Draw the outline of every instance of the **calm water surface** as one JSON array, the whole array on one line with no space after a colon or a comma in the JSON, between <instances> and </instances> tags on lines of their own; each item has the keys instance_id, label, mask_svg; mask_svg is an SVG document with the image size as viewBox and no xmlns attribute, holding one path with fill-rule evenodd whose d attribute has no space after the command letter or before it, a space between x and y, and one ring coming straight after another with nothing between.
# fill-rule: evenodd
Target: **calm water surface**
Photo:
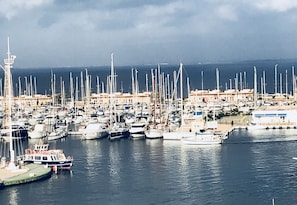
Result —
<instances>
[{"instance_id":1,"label":"calm water surface","mask_svg":"<svg viewBox=\"0 0 297 205\"><path fill-rule=\"evenodd\" d=\"M297 130L269 130L248 132L244 130L233 132L225 144L216 146L196 146L182 145L178 142L158 140L131 140L127 139L111 142L106 139L95 141L82 141L77 138L69 137L64 140L51 143L51 148L63 148L66 154L73 155L75 160L72 172L64 172L53 176L49 179L34 183L18 186L10 187L0 190L0 204L126 204L250 204L272 204L272 198L275 198L275 204L297 204L297 162L291 158L297 155ZM34 141L29 141L29 144L34 144Z\"/></svg>"}]
</instances>

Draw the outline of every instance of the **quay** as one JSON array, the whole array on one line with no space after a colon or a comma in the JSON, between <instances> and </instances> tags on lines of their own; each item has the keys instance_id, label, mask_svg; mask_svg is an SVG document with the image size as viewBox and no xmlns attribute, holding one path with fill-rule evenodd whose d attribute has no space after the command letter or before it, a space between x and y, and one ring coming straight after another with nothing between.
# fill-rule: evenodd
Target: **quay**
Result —
<instances>
[{"instance_id":1,"label":"quay","mask_svg":"<svg viewBox=\"0 0 297 205\"><path fill-rule=\"evenodd\" d=\"M25 165L21 165L21 169L12 170L9 170L5 168L1 168L0 171L0 188L3 188L9 186L18 185L32 182L44 179L51 177L52 172L51 168L47 167L43 165L33 164L29 164Z\"/></svg>"},{"instance_id":2,"label":"quay","mask_svg":"<svg viewBox=\"0 0 297 205\"><path fill-rule=\"evenodd\" d=\"M248 122L251 120L251 116L249 115L237 115L235 116L226 116L218 120L218 124L217 131L223 133L224 136L228 136L231 132L237 129L247 129Z\"/></svg>"}]
</instances>

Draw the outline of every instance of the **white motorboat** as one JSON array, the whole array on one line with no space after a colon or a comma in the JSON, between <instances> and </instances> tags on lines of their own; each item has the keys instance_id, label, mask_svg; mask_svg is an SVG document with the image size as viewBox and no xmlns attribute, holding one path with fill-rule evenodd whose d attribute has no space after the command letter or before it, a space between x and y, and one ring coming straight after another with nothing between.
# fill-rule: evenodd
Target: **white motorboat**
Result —
<instances>
[{"instance_id":1,"label":"white motorboat","mask_svg":"<svg viewBox=\"0 0 297 205\"><path fill-rule=\"evenodd\" d=\"M109 130L109 134L108 138L111 140L123 138L127 137L129 134L129 129L125 126L124 126L119 123L115 123Z\"/></svg>"},{"instance_id":2,"label":"white motorboat","mask_svg":"<svg viewBox=\"0 0 297 205\"><path fill-rule=\"evenodd\" d=\"M186 131L179 130L177 131L163 132L163 139L166 140L181 140L183 138L192 137L196 134L194 132Z\"/></svg>"},{"instance_id":3,"label":"white motorboat","mask_svg":"<svg viewBox=\"0 0 297 205\"><path fill-rule=\"evenodd\" d=\"M129 128L130 137L136 139L141 139L145 138L145 128L146 124L143 122L134 122L136 123L132 123L130 129Z\"/></svg>"},{"instance_id":4,"label":"white motorboat","mask_svg":"<svg viewBox=\"0 0 297 205\"><path fill-rule=\"evenodd\" d=\"M62 150L60 149L49 149L49 144L36 144L35 143L34 148L30 148L25 150L25 154L18 157L18 161L21 161L25 163L28 163L43 164L53 168L53 169L56 168L62 170L70 170L73 164L73 157L68 156L67 158Z\"/></svg>"},{"instance_id":5,"label":"white motorboat","mask_svg":"<svg viewBox=\"0 0 297 205\"><path fill-rule=\"evenodd\" d=\"M222 144L223 140L224 139L222 133L210 132L206 131L208 132L198 132L194 133L194 135L190 137L185 137L181 139L181 140L183 144L196 145L207 145Z\"/></svg>"},{"instance_id":6,"label":"white motorboat","mask_svg":"<svg viewBox=\"0 0 297 205\"><path fill-rule=\"evenodd\" d=\"M68 135L66 127L62 126L60 127L58 127L48 134L47 137L48 141L60 139L66 137Z\"/></svg>"},{"instance_id":7,"label":"white motorboat","mask_svg":"<svg viewBox=\"0 0 297 205\"><path fill-rule=\"evenodd\" d=\"M33 127L35 128L31 131L28 131L28 137L32 139L39 139L43 138L47 136L47 133L45 128L45 124L37 124Z\"/></svg>"},{"instance_id":8,"label":"white motorboat","mask_svg":"<svg viewBox=\"0 0 297 205\"><path fill-rule=\"evenodd\" d=\"M87 140L103 138L108 136L108 132L106 127L105 124L99 123L95 123L95 122L87 125L85 129L82 130L82 139L86 139Z\"/></svg>"},{"instance_id":9,"label":"white motorboat","mask_svg":"<svg viewBox=\"0 0 297 205\"><path fill-rule=\"evenodd\" d=\"M156 127L152 126L154 127L147 127L149 128L145 131L145 135L147 139L156 139L163 138L163 130L160 128Z\"/></svg>"}]
</instances>

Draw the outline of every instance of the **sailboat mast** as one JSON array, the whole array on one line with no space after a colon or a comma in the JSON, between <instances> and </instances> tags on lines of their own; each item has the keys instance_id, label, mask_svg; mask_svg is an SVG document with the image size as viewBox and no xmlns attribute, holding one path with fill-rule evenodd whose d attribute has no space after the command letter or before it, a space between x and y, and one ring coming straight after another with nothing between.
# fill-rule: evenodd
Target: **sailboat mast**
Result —
<instances>
[{"instance_id":1,"label":"sailboat mast","mask_svg":"<svg viewBox=\"0 0 297 205\"><path fill-rule=\"evenodd\" d=\"M256 66L254 66L254 104L255 108L257 104L257 77Z\"/></svg>"},{"instance_id":2,"label":"sailboat mast","mask_svg":"<svg viewBox=\"0 0 297 205\"><path fill-rule=\"evenodd\" d=\"M74 105L74 94L73 83L73 79L72 72L70 72L70 93L71 103L71 107L75 106Z\"/></svg>"},{"instance_id":3,"label":"sailboat mast","mask_svg":"<svg viewBox=\"0 0 297 205\"><path fill-rule=\"evenodd\" d=\"M115 84L114 79L114 62L113 55L115 54L111 53L111 70L110 85L110 93L113 94L114 92L114 85L115 87L114 82Z\"/></svg>"},{"instance_id":4,"label":"sailboat mast","mask_svg":"<svg viewBox=\"0 0 297 205\"><path fill-rule=\"evenodd\" d=\"M113 95L114 91L113 93L114 85L114 64L113 53L111 53L111 71L109 83L109 89L110 93L109 94L110 100L110 104L109 108L110 112L110 128L113 126L111 126L115 120L114 118L113 120L113 116L114 112L113 114L114 108Z\"/></svg>"},{"instance_id":5,"label":"sailboat mast","mask_svg":"<svg viewBox=\"0 0 297 205\"><path fill-rule=\"evenodd\" d=\"M180 65L180 69L179 67L180 71L180 90L181 106L181 125L182 125L184 124L183 119L183 79L182 79L183 77L182 72L183 68L183 64L181 62Z\"/></svg>"},{"instance_id":6,"label":"sailboat mast","mask_svg":"<svg viewBox=\"0 0 297 205\"><path fill-rule=\"evenodd\" d=\"M274 76L275 74L275 80L274 85L275 83L275 95L277 92L277 70L278 64L276 64L275 67L275 71Z\"/></svg>"}]
</instances>

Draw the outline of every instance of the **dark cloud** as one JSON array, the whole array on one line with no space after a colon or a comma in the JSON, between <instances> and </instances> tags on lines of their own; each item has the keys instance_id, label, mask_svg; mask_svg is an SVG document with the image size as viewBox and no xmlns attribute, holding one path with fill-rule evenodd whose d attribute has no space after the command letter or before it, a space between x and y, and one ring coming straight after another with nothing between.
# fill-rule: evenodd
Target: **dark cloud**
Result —
<instances>
[{"instance_id":1,"label":"dark cloud","mask_svg":"<svg viewBox=\"0 0 297 205\"><path fill-rule=\"evenodd\" d=\"M3 30L0 34L0 51L5 57L6 49L6 36L11 36L12 48L17 57L16 66L62 66L101 65L110 63L110 53L114 52L117 57L117 64L134 65L140 63L153 63L164 62L175 63L181 60L188 63L223 60L274 58L291 58L296 56L297 50L297 44L295 34L297 30L297 16L296 12L297 4L290 0L284 5L281 0L244 0L240 1L230 0L203 0L199 1L193 0L167 0L161 1L153 0L149 1L129 0L54 0L34 1L18 0L19 5L14 5L8 0L3 0L0 4L0 25Z\"/></svg>"}]
</instances>

